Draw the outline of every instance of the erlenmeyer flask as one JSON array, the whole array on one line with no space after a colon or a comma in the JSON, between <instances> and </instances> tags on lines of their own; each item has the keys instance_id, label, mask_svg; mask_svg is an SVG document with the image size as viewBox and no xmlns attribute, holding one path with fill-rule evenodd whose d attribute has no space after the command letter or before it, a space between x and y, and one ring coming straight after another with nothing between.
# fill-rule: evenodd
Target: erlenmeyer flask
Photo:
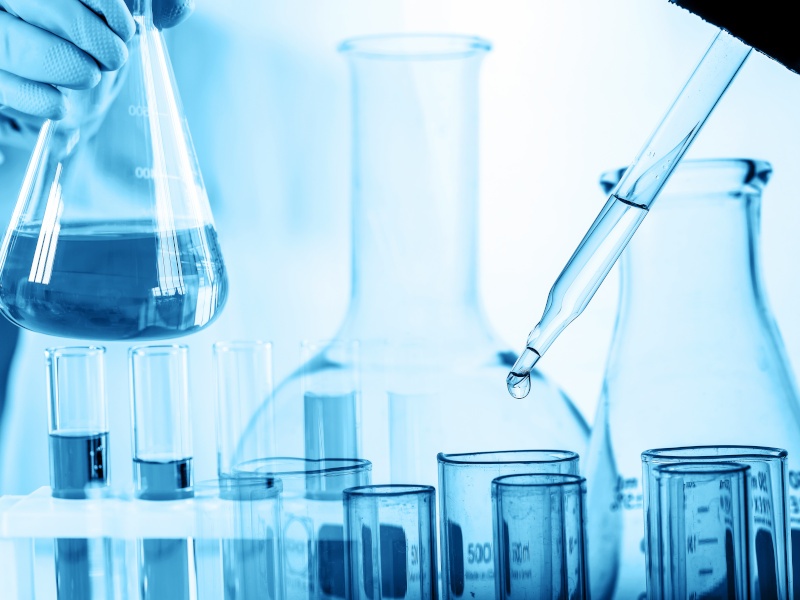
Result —
<instances>
[{"instance_id":1,"label":"erlenmeyer flask","mask_svg":"<svg viewBox=\"0 0 800 600\"><path fill-rule=\"evenodd\" d=\"M790 490L787 504L793 533L794 586L800 583L797 567L800 550L800 407L790 368L761 283L758 242L761 193L772 171L768 162L741 159L687 161L681 164L663 191L661 198L623 255L621 263L621 295L617 321L586 465L590 568L593 598L645 598L645 571L641 452L651 448L703 445L758 445L785 448L789 453ZM615 186L622 171L612 171L602 175L601 184L606 193ZM770 559L772 542L758 549L756 560Z\"/></svg>"},{"instance_id":2,"label":"erlenmeyer flask","mask_svg":"<svg viewBox=\"0 0 800 600\"><path fill-rule=\"evenodd\" d=\"M0 248L0 310L18 325L38 332L67 337L98 339L154 339L180 336L206 326L219 314L227 295L227 279L206 194L177 91L162 34L153 24L151 0L135 0L133 11L137 32L129 44L129 60L120 72L108 73L98 87L87 92L70 92L68 117L60 122L46 121L41 129L8 230Z\"/></svg>"},{"instance_id":3,"label":"erlenmeyer flask","mask_svg":"<svg viewBox=\"0 0 800 600\"><path fill-rule=\"evenodd\" d=\"M349 62L353 85L353 272L350 308L336 340L280 385L275 394L276 449L279 456L304 456L307 448L324 448L325 455L306 458L342 458L355 446L374 465L375 481L437 485L437 452L465 452L535 448L562 448L583 452L589 431L579 412L555 385L536 371L529 400L514 400L506 392L504 376L517 357L496 339L487 324L478 300L477 261L478 82L480 65L490 46L484 39L451 35L391 35L353 39L339 47ZM361 419L351 410L353 390L342 387L342 374L352 370L350 354L342 351L348 340L358 340ZM315 419L321 410L309 411L300 383L301 374L317 399L342 407L339 418ZM347 444L343 426L356 433L360 424L362 440ZM255 422L248 435L263 435L264 427ZM320 437L308 441L301 432ZM491 539L472 541L491 545Z\"/></svg>"}]
</instances>

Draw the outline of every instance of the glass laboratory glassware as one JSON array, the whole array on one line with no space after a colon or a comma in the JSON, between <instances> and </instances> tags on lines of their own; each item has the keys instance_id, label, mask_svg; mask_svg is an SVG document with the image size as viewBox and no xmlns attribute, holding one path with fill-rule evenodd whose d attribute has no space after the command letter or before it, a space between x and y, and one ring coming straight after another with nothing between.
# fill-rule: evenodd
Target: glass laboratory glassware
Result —
<instances>
[{"instance_id":1,"label":"glass laboratory glassware","mask_svg":"<svg viewBox=\"0 0 800 600\"><path fill-rule=\"evenodd\" d=\"M196 509L198 534L194 541L197 585L197 600L245 600L252 598L263 600L280 600L284 599L283 582L282 546L280 532L282 481L269 477L252 477L245 479L237 479L227 476L218 480L198 483L195 487L194 501Z\"/></svg>"},{"instance_id":2,"label":"glass laboratory glassware","mask_svg":"<svg viewBox=\"0 0 800 600\"><path fill-rule=\"evenodd\" d=\"M536 370L533 400L520 403L507 395L504 378L516 357L491 332L478 301L477 254L478 166L478 79L480 66L490 46L484 39L454 35L392 35L350 39L339 47L349 63L353 91L352 290L349 309L337 340L359 340L362 424L361 455L374 463L376 481L436 485L436 456L439 451L468 452L477 448L528 448L533 440L542 447L563 447L583 452L589 431L579 412L557 387ZM302 369L276 389L277 454L302 456L307 442L296 432L305 430L300 380ZM324 350L308 365L315 370L342 370L346 365ZM419 352L399 352L409 344L418 344ZM255 422L250 433L258 435L260 427Z\"/></svg>"},{"instance_id":3,"label":"glass laboratory glassware","mask_svg":"<svg viewBox=\"0 0 800 600\"><path fill-rule=\"evenodd\" d=\"M188 347L180 345L133 346L129 352L133 431L133 461L135 496L141 500L156 501L169 501L193 497L192 446L189 408L188 363ZM190 564L190 558L193 554L192 539L144 539L139 542L139 575L143 598L150 600L189 600L192 586Z\"/></svg>"},{"instance_id":4,"label":"glass laboratory glassware","mask_svg":"<svg viewBox=\"0 0 800 600\"><path fill-rule=\"evenodd\" d=\"M658 533L658 544L648 546L648 550L657 552L659 569L648 573L647 586L647 600L690 600L698 598L725 598L731 600L748 600L752 598L773 598L777 596L751 596L748 565L750 560L747 530L748 518L747 488L750 466L736 463L687 463L656 466L652 483L658 489L654 494L653 521Z\"/></svg>"},{"instance_id":5,"label":"glass laboratory glassware","mask_svg":"<svg viewBox=\"0 0 800 600\"><path fill-rule=\"evenodd\" d=\"M354 600L380 600L394 598L413 600L436 600L438 596L435 490L432 486L391 484L349 488L344 491L345 529L349 543L347 558L347 598Z\"/></svg>"},{"instance_id":6,"label":"glass laboratory glassware","mask_svg":"<svg viewBox=\"0 0 800 600\"><path fill-rule=\"evenodd\" d=\"M499 600L557 600L564 599L585 600L590 597L587 571L585 523L585 478L568 474L540 474L503 475L492 481L493 528L495 553L496 592L495 598Z\"/></svg>"},{"instance_id":7,"label":"glass laboratory glassware","mask_svg":"<svg viewBox=\"0 0 800 600\"><path fill-rule=\"evenodd\" d=\"M284 581L287 598L294 600L333 600L345 597L345 566L346 540L344 530L343 491L348 488L369 485L371 480L372 463L363 459L330 458L317 460L287 457L275 457L244 462L234 470L237 480L255 477L279 479L283 483L282 512L282 530Z\"/></svg>"},{"instance_id":8,"label":"glass laboratory glassware","mask_svg":"<svg viewBox=\"0 0 800 600\"><path fill-rule=\"evenodd\" d=\"M492 480L505 475L532 473L555 473L579 475L579 457L575 452L556 450L521 450L438 455L439 477L442 592L444 598L490 598L496 593L495 580L492 517Z\"/></svg>"},{"instance_id":9,"label":"glass laboratory glassware","mask_svg":"<svg viewBox=\"0 0 800 600\"><path fill-rule=\"evenodd\" d=\"M790 479L789 502L794 544L800 543L800 477L792 481L791 473L800 471L800 409L797 392L761 281L758 246L761 193L772 171L766 162L744 159L683 161L627 249L621 261L621 296L615 329L585 469L588 482L587 510L592 591L595 598L638 598L645 592L641 467L639 457L646 448L713 444L778 446L788 450ZM622 171L606 172L600 180L605 192L614 187Z\"/></svg>"},{"instance_id":10,"label":"glass laboratory glassware","mask_svg":"<svg viewBox=\"0 0 800 600\"><path fill-rule=\"evenodd\" d=\"M790 569L792 554L786 496L788 483L787 452L778 448L739 446L697 446L691 447L652 449L641 453L642 468L647 578L656 580L665 567L661 565L659 512L655 509L659 491L656 470L662 466L690 463L735 463L749 466L749 479L746 491L748 506L747 515L751 598L772 598L782 600L790 597L789 592L792 588L792 573Z\"/></svg>"},{"instance_id":11,"label":"glass laboratory glassware","mask_svg":"<svg viewBox=\"0 0 800 600\"><path fill-rule=\"evenodd\" d=\"M213 345L213 354L216 388L216 424L218 476L223 479L232 477L235 463L274 455L274 426L271 412L273 395L272 360L272 347L270 343L258 341L232 341L228 342L218 342ZM246 444L240 445L243 433L260 408L264 411L261 435L248 437Z\"/></svg>"},{"instance_id":12,"label":"glass laboratory glassware","mask_svg":"<svg viewBox=\"0 0 800 600\"><path fill-rule=\"evenodd\" d=\"M172 338L198 330L211 322L219 313L227 297L227 278L207 197L161 32L153 25L151 0L131 1L137 32L129 44L129 60L119 72L107 73L94 90L68 93L68 117L61 121L45 121L36 143L8 230L0 246L0 311L17 325L38 332L65 337L108 340Z\"/></svg>"},{"instance_id":13,"label":"glass laboratory glassware","mask_svg":"<svg viewBox=\"0 0 800 600\"><path fill-rule=\"evenodd\" d=\"M45 351L48 376L50 463L50 476L52 496L63 499L87 499L105 491L109 486L108 459L108 430L104 363L105 347L88 346L52 348ZM104 576L111 573L111 548L108 540L72 539L56 539L55 546L56 589L58 600L76 600L104 597L106 586L111 584Z\"/></svg>"}]
</instances>

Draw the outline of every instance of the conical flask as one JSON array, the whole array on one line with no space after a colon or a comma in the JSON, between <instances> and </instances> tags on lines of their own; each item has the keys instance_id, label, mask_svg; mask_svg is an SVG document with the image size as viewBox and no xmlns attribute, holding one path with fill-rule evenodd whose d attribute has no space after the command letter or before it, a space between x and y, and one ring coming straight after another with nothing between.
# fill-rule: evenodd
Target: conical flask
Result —
<instances>
[{"instance_id":1,"label":"conical flask","mask_svg":"<svg viewBox=\"0 0 800 600\"><path fill-rule=\"evenodd\" d=\"M349 65L352 84L353 163L352 214L352 288L349 310L336 337L276 389L274 411L277 455L317 459L347 457L354 450L373 463L374 481L437 485L437 453L543 448L584 451L589 431L579 412L555 384L536 371L529 400L513 400L506 391L505 375L517 356L494 337L479 302L477 266L478 210L478 96L480 67L490 45L480 38L454 35L390 35L352 39L339 46ZM240 448L249 447L247 437L263 435L269 425L265 415L251 425ZM480 568L491 566L491 556L486 556ZM358 354L351 351L353 341L358 341ZM491 545L491 539L472 541ZM240 460L256 458L242 453Z\"/></svg>"},{"instance_id":2,"label":"conical flask","mask_svg":"<svg viewBox=\"0 0 800 600\"><path fill-rule=\"evenodd\" d=\"M680 164L646 221L623 254L621 265L621 294L617 320L586 464L590 570L593 597L625 599L645 598L645 567L641 452L655 448L706 445L772 446L788 450L790 488L787 503L792 530L795 587L800 581L797 567L800 550L800 406L790 368L762 286L758 245L761 193L771 174L771 165L760 160L689 160ZM615 186L622 171L611 171L602 175L601 184L606 193ZM761 565L771 561L771 543L759 546L756 558ZM770 515L760 515L768 523Z\"/></svg>"},{"instance_id":3,"label":"conical flask","mask_svg":"<svg viewBox=\"0 0 800 600\"><path fill-rule=\"evenodd\" d=\"M161 32L153 25L151 0L134 0L132 9L137 32L129 44L129 60L119 72L108 73L94 90L70 93L68 117L62 121L45 121L35 145L11 221L0 248L0 309L10 320L27 329L56 336L105 340L170 338L190 333L208 325L219 313L227 297L227 279L210 208Z\"/></svg>"}]
</instances>

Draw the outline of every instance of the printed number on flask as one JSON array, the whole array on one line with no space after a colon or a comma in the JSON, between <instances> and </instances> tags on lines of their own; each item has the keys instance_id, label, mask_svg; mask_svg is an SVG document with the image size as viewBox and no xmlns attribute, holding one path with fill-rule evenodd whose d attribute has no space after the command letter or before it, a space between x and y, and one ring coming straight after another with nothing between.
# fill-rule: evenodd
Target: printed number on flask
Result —
<instances>
[{"instance_id":1,"label":"printed number on flask","mask_svg":"<svg viewBox=\"0 0 800 600\"><path fill-rule=\"evenodd\" d=\"M467 556L469 564L476 564L491 563L493 559L492 556L492 545L489 543L470 543L468 546Z\"/></svg>"},{"instance_id":2,"label":"printed number on flask","mask_svg":"<svg viewBox=\"0 0 800 600\"><path fill-rule=\"evenodd\" d=\"M156 169L149 167L135 167L134 174L137 179L143 179L147 180L163 178L167 176L162 172Z\"/></svg>"},{"instance_id":3,"label":"printed number on flask","mask_svg":"<svg viewBox=\"0 0 800 600\"><path fill-rule=\"evenodd\" d=\"M129 105L128 112L129 116L136 117L142 117L149 116L149 108L144 105Z\"/></svg>"}]
</instances>

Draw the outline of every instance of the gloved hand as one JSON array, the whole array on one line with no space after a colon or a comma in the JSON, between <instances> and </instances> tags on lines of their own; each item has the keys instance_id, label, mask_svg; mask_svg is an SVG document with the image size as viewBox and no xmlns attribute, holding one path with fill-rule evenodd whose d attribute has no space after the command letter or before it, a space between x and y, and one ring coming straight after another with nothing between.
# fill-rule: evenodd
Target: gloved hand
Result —
<instances>
[{"instance_id":1,"label":"gloved hand","mask_svg":"<svg viewBox=\"0 0 800 600\"><path fill-rule=\"evenodd\" d=\"M0 144L20 145L13 142L13 137L27 137L31 129L37 129L42 118L62 119L66 109L63 92L56 88L89 89L99 84L103 71L115 71L123 65L128 57L126 43L135 34L135 25L125 0L0 0ZM193 0L153 0L154 23L160 27L174 26L189 16L193 9ZM39 117L39 123L26 117Z\"/></svg>"}]
</instances>

